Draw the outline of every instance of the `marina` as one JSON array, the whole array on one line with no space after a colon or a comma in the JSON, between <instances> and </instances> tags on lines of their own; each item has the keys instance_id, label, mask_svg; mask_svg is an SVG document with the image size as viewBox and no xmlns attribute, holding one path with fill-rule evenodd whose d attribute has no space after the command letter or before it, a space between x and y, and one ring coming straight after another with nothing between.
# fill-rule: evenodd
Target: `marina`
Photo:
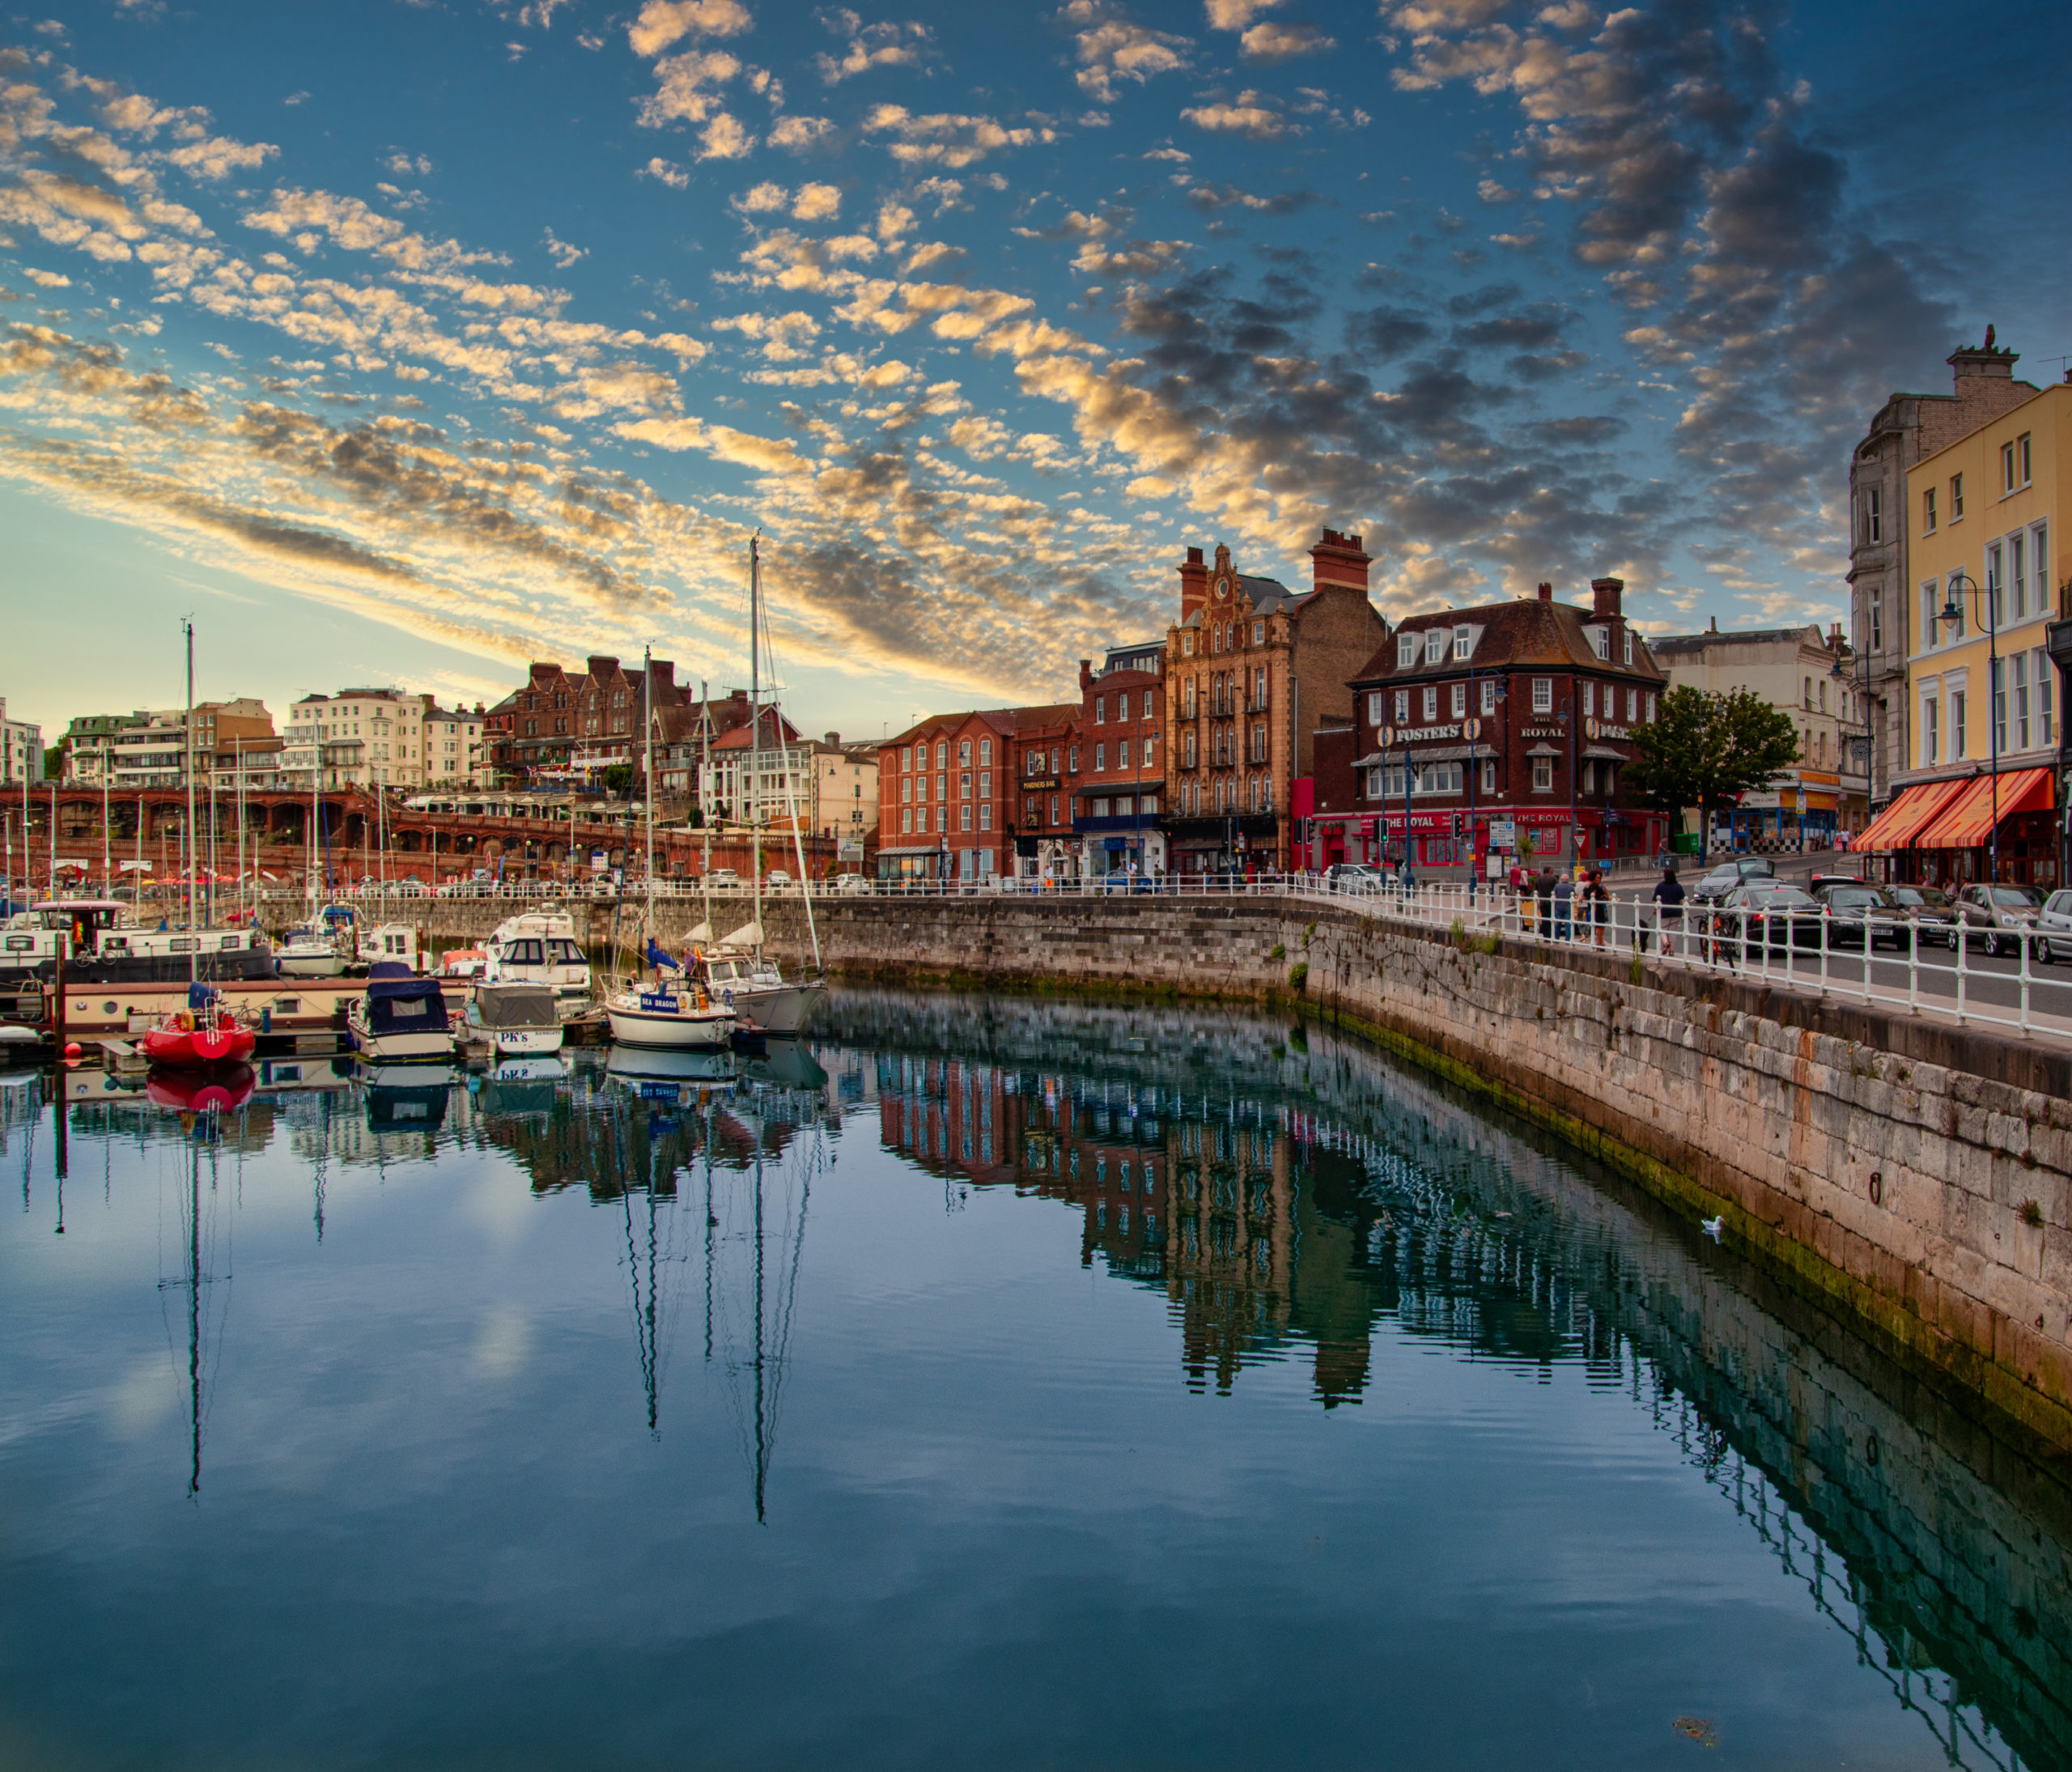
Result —
<instances>
[{"instance_id":1,"label":"marina","mask_svg":"<svg viewBox=\"0 0 2072 1772\"><path fill-rule=\"evenodd\" d=\"M1056 1763L1185 1764L1653 1764L1698 1750L1730 1766L2066 1767L2068 1511L2061 1477L1912 1383L1691 1227L1556 1145L1328 1032L1211 1005L1076 1004L851 988L832 994L813 1034L757 1056L579 1049L495 1064L266 1060L221 1081L18 1073L0 1085L0 1161L20 1206L0 1221L0 1471L14 1526L0 1550L0 1737L18 1763L350 1765L470 1756L611 1769L651 1762L656 1739L686 1765ZM1046 1676L1088 1659L1168 1673L1118 1682ZM403 1605L439 1614L435 1649L397 1625ZM117 1645L121 1702L91 1702Z\"/></svg>"}]
</instances>

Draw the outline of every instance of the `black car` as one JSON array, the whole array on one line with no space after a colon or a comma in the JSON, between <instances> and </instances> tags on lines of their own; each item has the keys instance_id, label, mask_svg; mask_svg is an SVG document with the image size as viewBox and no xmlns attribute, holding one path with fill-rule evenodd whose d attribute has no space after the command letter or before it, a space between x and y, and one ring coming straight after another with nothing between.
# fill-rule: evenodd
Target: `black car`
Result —
<instances>
[{"instance_id":1,"label":"black car","mask_svg":"<svg viewBox=\"0 0 2072 1772\"><path fill-rule=\"evenodd\" d=\"M1690 901L1701 904L1717 903L1739 887L1774 878L1774 866L1767 858L1760 856L1739 856L1720 864L1708 871L1689 891Z\"/></svg>"},{"instance_id":2,"label":"black car","mask_svg":"<svg viewBox=\"0 0 2072 1772\"><path fill-rule=\"evenodd\" d=\"M1827 911L1828 920L1828 943L1831 948L1891 945L1903 951L1911 946L1914 934L1904 912L1885 890L1849 877L1831 877L1812 887L1811 896Z\"/></svg>"},{"instance_id":3,"label":"black car","mask_svg":"<svg viewBox=\"0 0 2072 1772\"><path fill-rule=\"evenodd\" d=\"M1816 899L1795 886L1760 879L1733 888L1712 907L1713 929L1717 940L1739 946L1745 928L1747 945L1752 950L1793 946L1819 947L1826 914Z\"/></svg>"}]
</instances>

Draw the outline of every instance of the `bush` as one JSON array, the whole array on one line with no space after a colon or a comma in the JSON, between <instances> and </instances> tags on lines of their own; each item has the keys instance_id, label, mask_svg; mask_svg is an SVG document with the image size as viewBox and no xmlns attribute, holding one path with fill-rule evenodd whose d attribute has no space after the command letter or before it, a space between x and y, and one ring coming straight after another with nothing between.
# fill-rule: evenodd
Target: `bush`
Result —
<instances>
[{"instance_id":1,"label":"bush","mask_svg":"<svg viewBox=\"0 0 2072 1772\"><path fill-rule=\"evenodd\" d=\"M1285 958L1286 950L1284 944L1276 943L1269 951L1269 958L1276 962Z\"/></svg>"},{"instance_id":2,"label":"bush","mask_svg":"<svg viewBox=\"0 0 2072 1772\"><path fill-rule=\"evenodd\" d=\"M1291 967L1288 976L1290 988L1298 992L1305 991L1310 969L1307 962L1299 962Z\"/></svg>"}]
</instances>

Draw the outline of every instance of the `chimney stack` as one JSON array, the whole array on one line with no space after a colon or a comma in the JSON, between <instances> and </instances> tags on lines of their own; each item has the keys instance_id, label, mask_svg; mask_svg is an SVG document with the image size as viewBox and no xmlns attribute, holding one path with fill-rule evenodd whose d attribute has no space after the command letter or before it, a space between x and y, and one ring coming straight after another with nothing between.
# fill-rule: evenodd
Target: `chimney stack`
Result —
<instances>
[{"instance_id":1,"label":"chimney stack","mask_svg":"<svg viewBox=\"0 0 2072 1772\"><path fill-rule=\"evenodd\" d=\"M1955 383L1959 384L1970 378L2010 380L2019 354L2010 349L1996 346L1994 326L1989 325L1982 346L1976 347L1960 347L1945 360L1953 370Z\"/></svg>"},{"instance_id":2,"label":"chimney stack","mask_svg":"<svg viewBox=\"0 0 2072 1772\"><path fill-rule=\"evenodd\" d=\"M1622 613L1623 580L1615 577L1593 579L1591 584L1594 597L1594 614L1597 619L1607 621L1619 618Z\"/></svg>"},{"instance_id":3,"label":"chimney stack","mask_svg":"<svg viewBox=\"0 0 2072 1772\"><path fill-rule=\"evenodd\" d=\"M840 742L839 731L828 731L824 735L824 742L830 749L839 749Z\"/></svg>"},{"instance_id":4,"label":"chimney stack","mask_svg":"<svg viewBox=\"0 0 2072 1772\"><path fill-rule=\"evenodd\" d=\"M1356 589L1365 596L1369 586L1369 570L1372 558L1363 550L1363 538L1325 529L1319 541L1311 550L1313 590L1331 584Z\"/></svg>"},{"instance_id":5,"label":"chimney stack","mask_svg":"<svg viewBox=\"0 0 2072 1772\"><path fill-rule=\"evenodd\" d=\"M1200 547L1189 546L1185 562L1178 568L1181 583L1181 624L1184 624L1191 615L1206 608L1208 595L1209 573Z\"/></svg>"},{"instance_id":6,"label":"chimney stack","mask_svg":"<svg viewBox=\"0 0 2072 1772\"><path fill-rule=\"evenodd\" d=\"M1543 601L1551 601L1552 598L1552 588L1551 583L1542 581L1537 586L1537 599Z\"/></svg>"}]
</instances>

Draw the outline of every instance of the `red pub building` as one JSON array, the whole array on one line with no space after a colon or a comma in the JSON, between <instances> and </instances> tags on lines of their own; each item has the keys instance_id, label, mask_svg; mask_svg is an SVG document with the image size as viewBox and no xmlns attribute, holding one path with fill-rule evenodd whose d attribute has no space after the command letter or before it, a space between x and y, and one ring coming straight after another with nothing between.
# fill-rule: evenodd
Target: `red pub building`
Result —
<instances>
[{"instance_id":1,"label":"red pub building","mask_svg":"<svg viewBox=\"0 0 2072 1772\"><path fill-rule=\"evenodd\" d=\"M1348 809L1316 815L1314 862L1408 861L1427 878L1464 877L1470 868L1507 867L1514 857L1545 866L1654 853L1666 843L1667 815L1637 808L1624 786L1634 729L1653 721L1667 678L1624 615L1622 580L1598 578L1590 608L1556 601L1545 583L1533 598L1408 618L1352 682L1355 701L1349 794L1318 795Z\"/></svg>"}]
</instances>

